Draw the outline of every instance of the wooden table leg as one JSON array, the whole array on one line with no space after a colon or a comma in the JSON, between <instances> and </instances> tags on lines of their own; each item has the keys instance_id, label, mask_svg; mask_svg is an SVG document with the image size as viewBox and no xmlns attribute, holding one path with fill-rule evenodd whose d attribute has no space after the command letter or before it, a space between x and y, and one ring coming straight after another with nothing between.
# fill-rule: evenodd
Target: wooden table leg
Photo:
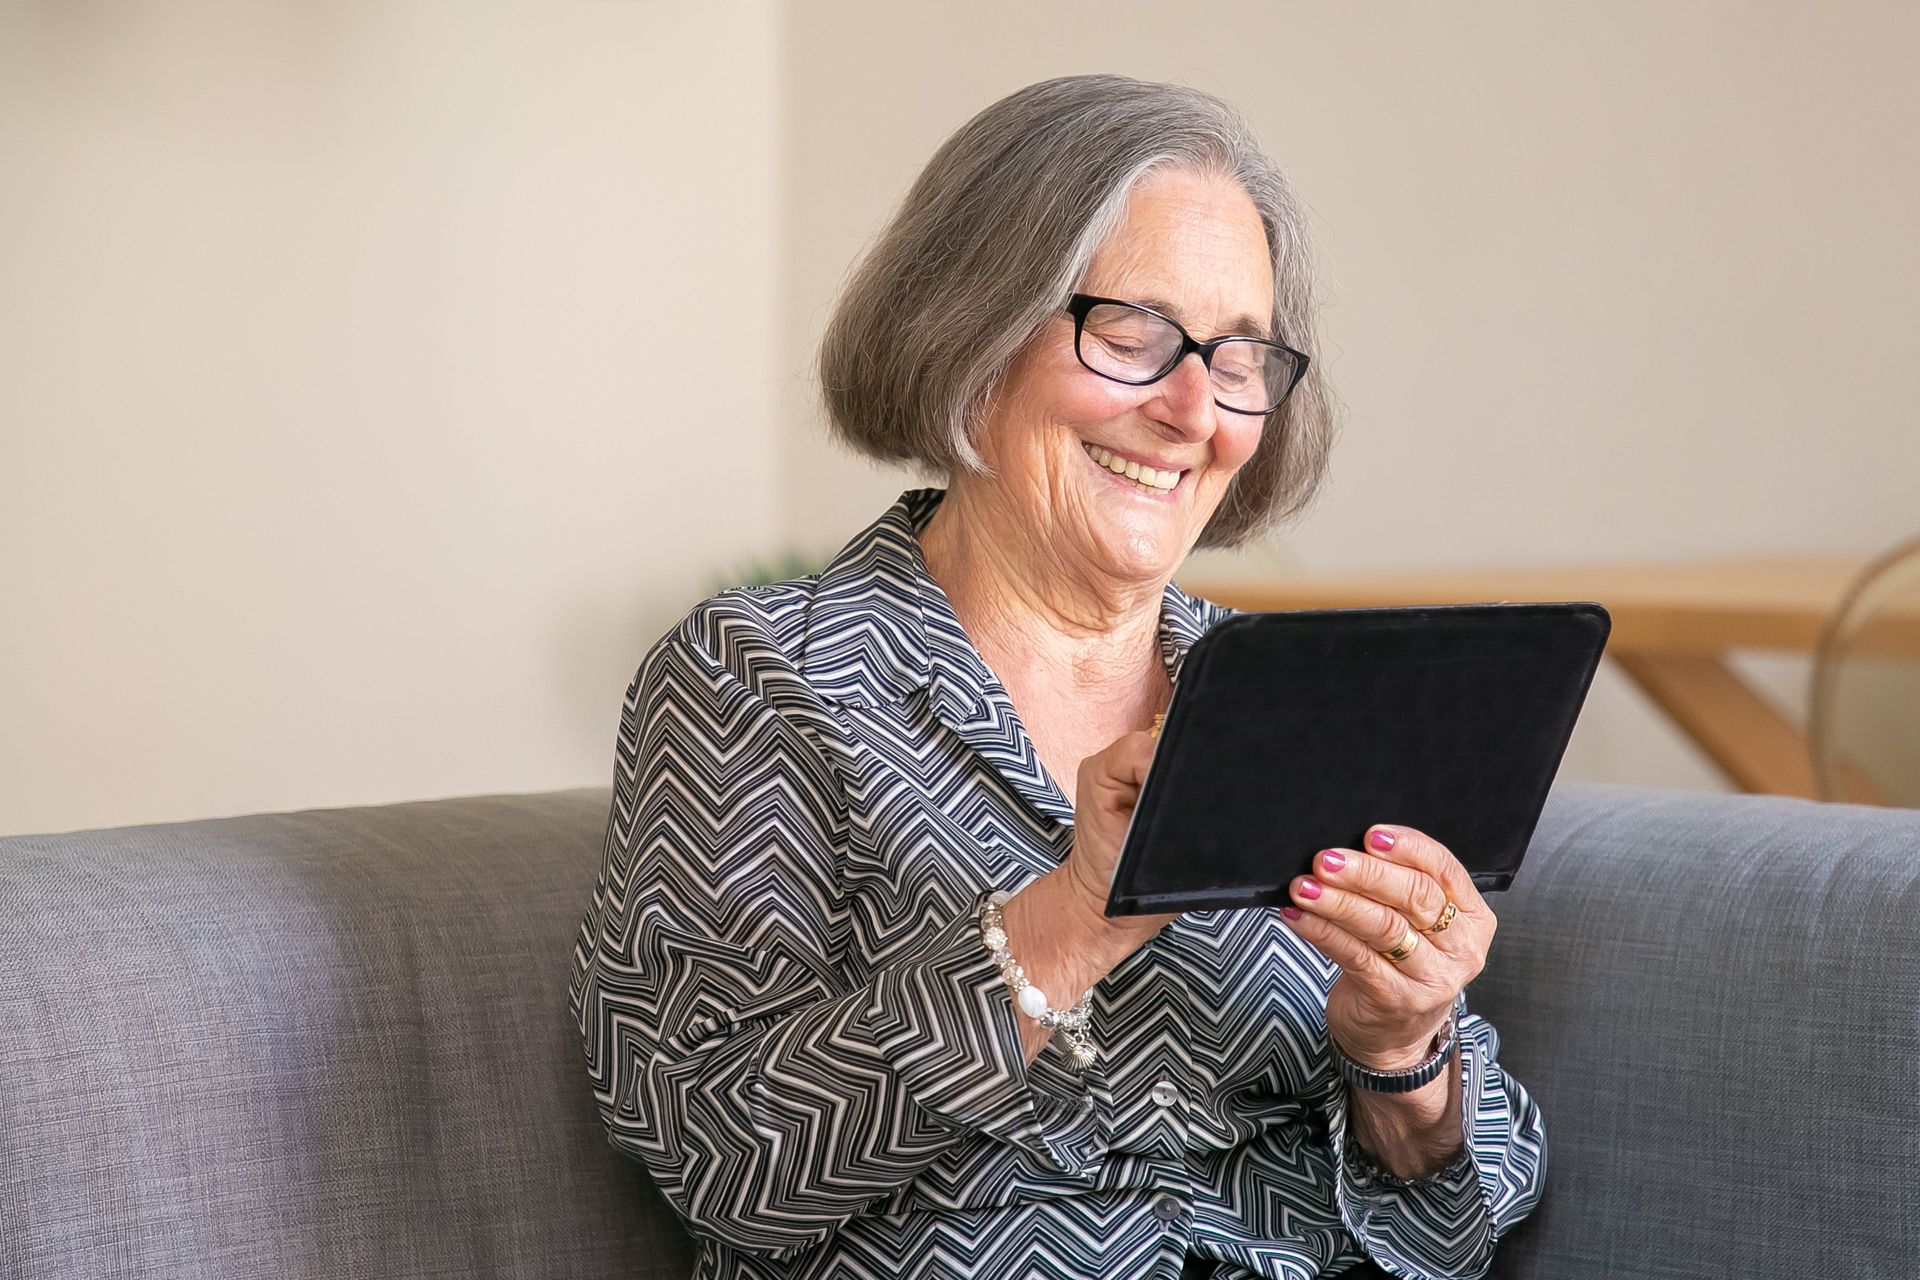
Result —
<instances>
[{"instance_id":1,"label":"wooden table leg","mask_svg":"<svg viewBox=\"0 0 1920 1280\"><path fill-rule=\"evenodd\" d=\"M1608 655L1639 685L1742 791L1819 798L1804 732L1753 691L1717 655L1616 650Z\"/></svg>"}]
</instances>

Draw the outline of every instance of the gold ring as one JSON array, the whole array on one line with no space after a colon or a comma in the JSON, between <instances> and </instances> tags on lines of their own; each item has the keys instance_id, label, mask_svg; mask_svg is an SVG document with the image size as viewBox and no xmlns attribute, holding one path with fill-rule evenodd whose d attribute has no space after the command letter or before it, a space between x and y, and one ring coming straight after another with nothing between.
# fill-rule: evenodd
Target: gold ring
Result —
<instances>
[{"instance_id":1,"label":"gold ring","mask_svg":"<svg viewBox=\"0 0 1920 1280\"><path fill-rule=\"evenodd\" d=\"M1457 905L1449 898L1434 923L1426 928L1424 932L1435 934L1443 932L1450 927L1457 914Z\"/></svg>"},{"instance_id":2,"label":"gold ring","mask_svg":"<svg viewBox=\"0 0 1920 1280\"><path fill-rule=\"evenodd\" d=\"M1380 953L1395 964L1401 963L1416 951L1420 941L1419 934L1413 929L1409 927L1400 941L1393 947Z\"/></svg>"},{"instance_id":3,"label":"gold ring","mask_svg":"<svg viewBox=\"0 0 1920 1280\"><path fill-rule=\"evenodd\" d=\"M1149 733L1155 741L1159 737L1166 719L1166 713L1155 713Z\"/></svg>"}]
</instances>

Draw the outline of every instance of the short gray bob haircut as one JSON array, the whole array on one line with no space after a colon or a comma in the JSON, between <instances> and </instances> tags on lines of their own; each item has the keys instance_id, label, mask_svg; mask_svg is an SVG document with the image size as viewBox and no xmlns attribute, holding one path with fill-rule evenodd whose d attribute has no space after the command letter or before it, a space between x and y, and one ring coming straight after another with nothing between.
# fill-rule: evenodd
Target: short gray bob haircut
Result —
<instances>
[{"instance_id":1,"label":"short gray bob haircut","mask_svg":"<svg viewBox=\"0 0 1920 1280\"><path fill-rule=\"evenodd\" d=\"M859 452L878 459L916 463L941 475L986 469L970 439L1014 357L1077 288L1097 248L1120 222L1133 187L1152 170L1171 165L1232 178L1247 191L1266 229L1275 283L1273 334L1312 357L1307 373L1284 404L1267 418L1257 450L1235 476L1198 545L1230 547L1307 508L1325 473L1336 417L1314 331L1310 252L1303 219L1289 185L1236 112L1217 98L1192 88L1104 74L1046 80L1015 92L979 112L937 150L851 278L826 330L819 353L819 375L832 433Z\"/></svg>"}]
</instances>

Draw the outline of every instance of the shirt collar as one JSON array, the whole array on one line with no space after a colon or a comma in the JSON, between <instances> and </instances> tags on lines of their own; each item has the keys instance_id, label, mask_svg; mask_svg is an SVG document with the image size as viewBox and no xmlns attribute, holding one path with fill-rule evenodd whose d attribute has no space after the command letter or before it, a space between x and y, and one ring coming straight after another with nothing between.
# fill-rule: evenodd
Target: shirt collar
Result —
<instances>
[{"instance_id":1,"label":"shirt collar","mask_svg":"<svg viewBox=\"0 0 1920 1280\"><path fill-rule=\"evenodd\" d=\"M943 488L906 490L886 512L850 541L820 574L808 618L801 665L805 678L824 697L851 705L900 702L918 690L931 688L936 710L946 719L973 717L984 692L998 683L967 638L944 591L928 572L917 536L946 494ZM1170 582L1163 591L1158 632L1160 651L1171 681L1176 681L1186 653L1197 639L1232 610L1189 595Z\"/></svg>"}]
</instances>

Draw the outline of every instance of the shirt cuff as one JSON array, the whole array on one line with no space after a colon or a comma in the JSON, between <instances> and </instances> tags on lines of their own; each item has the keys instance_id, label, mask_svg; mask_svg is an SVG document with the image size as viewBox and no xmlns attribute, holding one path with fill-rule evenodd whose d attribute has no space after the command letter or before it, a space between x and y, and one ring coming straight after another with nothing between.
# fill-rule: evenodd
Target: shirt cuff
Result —
<instances>
[{"instance_id":1,"label":"shirt cuff","mask_svg":"<svg viewBox=\"0 0 1920 1280\"><path fill-rule=\"evenodd\" d=\"M1075 1175L1107 1154L1098 1098L1105 1095L1105 1077L1099 1061L1082 1074L1069 1071L1052 1044L1031 1064L1025 1062L1017 1016L1000 972L980 940L977 913L971 909L949 923L918 956L877 973L867 1016L878 1051L892 1062L912 1102L943 1121L999 1140L1033 1154L1049 1171Z\"/></svg>"},{"instance_id":2,"label":"shirt cuff","mask_svg":"<svg viewBox=\"0 0 1920 1280\"><path fill-rule=\"evenodd\" d=\"M1495 1240L1483 1150L1474 1139L1497 1127L1501 1145L1510 1140L1505 1123L1505 1094L1488 1054L1476 1039L1462 1033L1458 1039L1463 1120L1461 1153L1444 1169L1417 1179L1400 1179L1376 1165L1353 1138L1349 1088L1341 1083L1329 1097L1329 1136L1337 1172L1335 1201L1346 1226L1369 1258L1391 1274L1414 1280L1467 1280L1484 1275L1491 1265ZM1501 1099L1496 1115L1483 1115L1488 1087Z\"/></svg>"}]
</instances>

